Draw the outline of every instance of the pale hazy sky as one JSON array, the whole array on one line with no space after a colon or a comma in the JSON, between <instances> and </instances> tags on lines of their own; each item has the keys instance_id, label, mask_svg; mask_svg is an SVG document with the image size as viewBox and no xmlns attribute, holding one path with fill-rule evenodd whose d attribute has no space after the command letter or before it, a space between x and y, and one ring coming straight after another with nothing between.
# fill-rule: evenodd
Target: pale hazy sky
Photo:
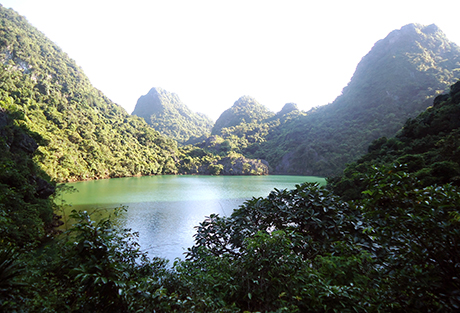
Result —
<instances>
[{"instance_id":1,"label":"pale hazy sky","mask_svg":"<svg viewBox=\"0 0 460 313\"><path fill-rule=\"evenodd\" d=\"M131 113L139 97L155 86L176 93L192 111L204 113L215 120L241 96L250 95L276 113L281 110L285 103L294 102L303 110L332 102L347 84L361 58L370 51L375 42L385 37L388 33L409 23L434 24L441 28L450 40L460 45L460 0L343 1L237 0L228 1L210 0L121 1L115 0L0 0L2 6L14 9L58 45L82 68L93 84L110 98Z\"/></svg>"}]
</instances>

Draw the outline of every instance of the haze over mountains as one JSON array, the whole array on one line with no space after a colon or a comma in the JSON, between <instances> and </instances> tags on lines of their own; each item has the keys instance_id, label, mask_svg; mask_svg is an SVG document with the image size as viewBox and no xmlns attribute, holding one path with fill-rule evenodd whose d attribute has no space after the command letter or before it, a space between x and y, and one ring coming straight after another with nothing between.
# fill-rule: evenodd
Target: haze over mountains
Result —
<instances>
[{"instance_id":1,"label":"haze over mountains","mask_svg":"<svg viewBox=\"0 0 460 313\"><path fill-rule=\"evenodd\" d=\"M271 112L262 104L248 95L240 98L213 123L205 115L194 113L174 94L159 88L153 88L144 96L140 97L133 114L141 117L131 116L93 87L82 71L67 55L13 11L2 8L0 54L3 65L1 72L3 82L0 87L2 107L25 117L19 122L40 135L41 145L35 158L46 172L53 178L62 181L141 175L186 173L191 174L255 174L268 173L327 176L339 174L347 164L358 159L373 140L382 136L393 136L409 117L413 117L431 105L433 97L444 91L460 77L460 48L449 40L435 25L410 24L392 32L385 38L377 42L368 54L362 58L349 84L333 103L304 112L298 110L295 104L287 104L279 113ZM239 170L231 166L240 163Z\"/></svg>"},{"instance_id":2,"label":"haze over mountains","mask_svg":"<svg viewBox=\"0 0 460 313\"><path fill-rule=\"evenodd\" d=\"M212 130L212 135L221 137L234 150L248 156L268 160L272 173L312 175L325 176L339 174L346 164L353 161L366 152L366 148L373 140L382 136L393 136L408 118L413 117L431 105L433 98L454 83L460 78L460 48L454 43L450 42L436 25L409 24L398 30L393 31L385 38L377 42L368 54L361 59L351 80L342 93L333 103L313 109L307 112L296 112L283 120L284 112L291 113L284 109L276 115L254 99L248 96L242 97L219 117ZM208 150L215 150L214 140ZM207 147L206 141L201 147Z\"/></svg>"}]
</instances>

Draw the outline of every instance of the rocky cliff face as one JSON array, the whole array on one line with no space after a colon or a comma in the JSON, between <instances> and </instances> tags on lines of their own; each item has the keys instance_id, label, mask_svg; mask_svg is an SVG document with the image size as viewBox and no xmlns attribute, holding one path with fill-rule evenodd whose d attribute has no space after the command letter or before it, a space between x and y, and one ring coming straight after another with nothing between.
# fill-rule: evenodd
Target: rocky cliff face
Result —
<instances>
[{"instance_id":1,"label":"rocky cliff face","mask_svg":"<svg viewBox=\"0 0 460 313\"><path fill-rule=\"evenodd\" d=\"M202 114L192 112L179 98L177 94L169 92L160 88L153 88L145 95L141 96L138 100L132 115L136 115L142 118L155 129L164 135L174 139L180 143L186 143L210 133L213 122L209 118Z\"/></svg>"}]
</instances>

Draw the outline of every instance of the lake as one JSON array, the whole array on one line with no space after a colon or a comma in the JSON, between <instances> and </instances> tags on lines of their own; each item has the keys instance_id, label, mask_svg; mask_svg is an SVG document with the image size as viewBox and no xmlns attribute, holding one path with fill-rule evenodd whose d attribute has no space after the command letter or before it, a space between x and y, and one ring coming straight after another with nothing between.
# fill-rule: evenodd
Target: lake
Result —
<instances>
[{"instance_id":1,"label":"lake","mask_svg":"<svg viewBox=\"0 0 460 313\"><path fill-rule=\"evenodd\" d=\"M131 229L139 234L139 243L142 250L148 252L149 256L156 256L163 257L172 261L176 258L183 258L186 250L194 244L195 227L208 216L214 213L223 216L228 216L246 200L256 197L266 197L275 188L280 189L293 189L295 185L305 182L317 182L325 185L325 178L305 176L285 176L279 175L257 176L180 176L166 175L123 178L70 183L65 185L74 187L78 192L63 195L62 199L73 206L66 211L66 217L72 209L92 211L96 208L108 208L101 213L108 215L111 210L116 207L125 206L128 211L118 220L122 227Z\"/></svg>"}]
</instances>

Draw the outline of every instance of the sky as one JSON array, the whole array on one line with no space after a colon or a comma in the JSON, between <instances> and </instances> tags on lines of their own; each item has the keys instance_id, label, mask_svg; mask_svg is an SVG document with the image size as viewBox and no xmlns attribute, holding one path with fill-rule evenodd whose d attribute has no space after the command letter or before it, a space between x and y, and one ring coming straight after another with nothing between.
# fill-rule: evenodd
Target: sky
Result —
<instances>
[{"instance_id":1,"label":"sky","mask_svg":"<svg viewBox=\"0 0 460 313\"><path fill-rule=\"evenodd\" d=\"M192 111L204 113L214 120L242 96L249 95L274 112L279 112L286 103L296 103L302 111L333 102L350 80L361 58L366 55L377 41L384 38L392 31L410 23L436 24L450 40L460 45L460 24L458 16L460 1L456 0L391 0L383 1L327 0L323 1L269 0L221 0L124 0L0 0L0 4L16 11L53 41L81 67L94 86L131 114L138 99L153 87L159 87L176 94Z\"/></svg>"}]
</instances>

